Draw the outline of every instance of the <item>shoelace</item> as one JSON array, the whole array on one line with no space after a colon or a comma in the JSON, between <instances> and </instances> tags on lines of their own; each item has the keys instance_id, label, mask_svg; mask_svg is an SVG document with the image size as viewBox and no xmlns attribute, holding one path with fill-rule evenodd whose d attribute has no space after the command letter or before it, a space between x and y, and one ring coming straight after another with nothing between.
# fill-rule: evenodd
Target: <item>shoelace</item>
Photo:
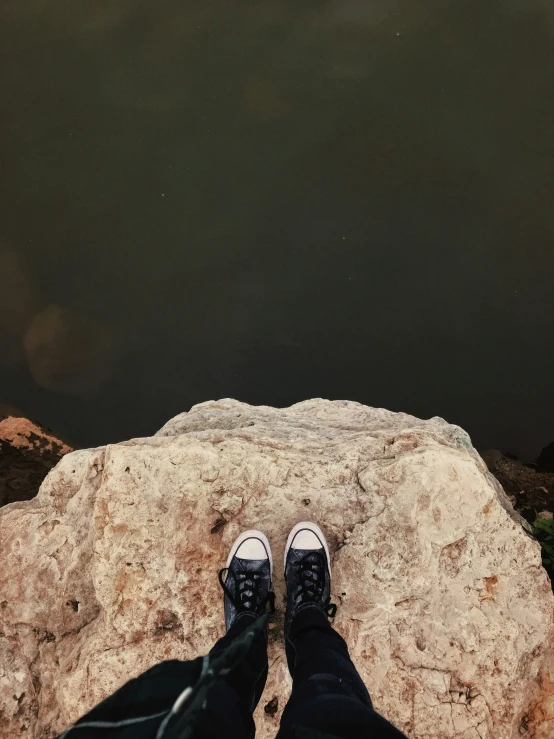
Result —
<instances>
[{"instance_id":1,"label":"shoelace","mask_svg":"<svg viewBox=\"0 0 554 739\"><path fill-rule=\"evenodd\" d=\"M270 589L264 598L260 598L260 589L262 582L262 577L259 573L251 572L239 572L235 574L235 592L233 593L223 578L228 572L230 568L224 568L219 571L219 582L224 592L233 604L237 611L250 611L256 613L260 613L265 610L265 606L269 603L270 611L275 613L275 595Z\"/></svg>"},{"instance_id":2,"label":"shoelace","mask_svg":"<svg viewBox=\"0 0 554 739\"><path fill-rule=\"evenodd\" d=\"M315 602L320 601L322 596L325 580L325 575L326 561L324 557L320 552L314 551L306 554L294 564L299 572L299 585L294 595L295 603ZM329 618L334 618L337 608L336 604L330 602L330 597L320 605Z\"/></svg>"}]
</instances>

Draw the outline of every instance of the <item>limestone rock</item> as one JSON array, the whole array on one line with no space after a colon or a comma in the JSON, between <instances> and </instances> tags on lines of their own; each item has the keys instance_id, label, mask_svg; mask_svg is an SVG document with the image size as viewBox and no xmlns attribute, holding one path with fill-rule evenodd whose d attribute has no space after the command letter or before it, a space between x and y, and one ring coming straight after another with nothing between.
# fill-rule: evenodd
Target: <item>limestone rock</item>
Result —
<instances>
[{"instance_id":1,"label":"limestone rock","mask_svg":"<svg viewBox=\"0 0 554 739\"><path fill-rule=\"evenodd\" d=\"M527 535L501 489L475 451L466 432L436 417L428 421L348 402L310 400L285 409L249 406L232 400L203 403L172 420L154 437L68 454L46 478L36 499L0 509L0 737L50 738L124 682L164 658L188 658L207 652L223 631L222 597L216 577L234 538L245 528L261 528L269 536L274 552L278 615L270 633L270 677L256 716L259 738L274 736L290 687L282 645L283 592L282 557L287 532L296 522L312 518L328 535L333 561L333 598L339 605L335 626L345 637L377 708L413 738L505 739L554 737L554 597L541 563L539 546Z\"/></svg>"},{"instance_id":2,"label":"limestone rock","mask_svg":"<svg viewBox=\"0 0 554 739\"><path fill-rule=\"evenodd\" d=\"M534 464L523 463L515 457L506 455L497 450L486 450L480 453L489 470L502 486L517 511L529 524L533 524L537 516L545 518L553 517L554 509L554 472L548 472ZM554 566L547 563L545 567L554 590Z\"/></svg>"}]
</instances>

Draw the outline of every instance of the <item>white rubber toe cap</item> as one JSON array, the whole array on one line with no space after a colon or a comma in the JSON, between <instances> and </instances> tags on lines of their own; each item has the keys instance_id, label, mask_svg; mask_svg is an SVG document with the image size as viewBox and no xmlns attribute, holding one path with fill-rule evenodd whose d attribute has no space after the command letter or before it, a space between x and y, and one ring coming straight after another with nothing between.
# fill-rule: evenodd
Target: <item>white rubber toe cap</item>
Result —
<instances>
[{"instance_id":1,"label":"white rubber toe cap","mask_svg":"<svg viewBox=\"0 0 554 739\"><path fill-rule=\"evenodd\" d=\"M235 541L230 551L226 566L229 567L230 563L234 556L247 560L262 560L269 559L271 571L273 570L273 566L271 548L268 539L262 532L255 530L250 530L242 533Z\"/></svg>"},{"instance_id":2,"label":"white rubber toe cap","mask_svg":"<svg viewBox=\"0 0 554 739\"><path fill-rule=\"evenodd\" d=\"M306 529L302 529L297 532L292 541L291 546L296 549L301 549L305 550L318 549L322 548L323 544L312 530Z\"/></svg>"},{"instance_id":3,"label":"white rubber toe cap","mask_svg":"<svg viewBox=\"0 0 554 739\"><path fill-rule=\"evenodd\" d=\"M266 559L268 555L262 541L258 538L248 538L241 543L235 553L236 556L242 559L249 560L261 560Z\"/></svg>"},{"instance_id":4,"label":"white rubber toe cap","mask_svg":"<svg viewBox=\"0 0 554 739\"><path fill-rule=\"evenodd\" d=\"M327 542L321 529L314 522L300 522L294 526L289 535L286 543L284 555L284 567L286 571L287 556L290 548L305 550L324 548L330 573L331 561Z\"/></svg>"}]
</instances>

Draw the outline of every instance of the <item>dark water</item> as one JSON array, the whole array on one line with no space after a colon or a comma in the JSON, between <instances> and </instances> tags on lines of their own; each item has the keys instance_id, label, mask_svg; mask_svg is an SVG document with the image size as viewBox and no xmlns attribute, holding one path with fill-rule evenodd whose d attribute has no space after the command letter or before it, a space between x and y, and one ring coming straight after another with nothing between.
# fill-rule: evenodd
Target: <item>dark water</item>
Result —
<instances>
[{"instance_id":1,"label":"dark water","mask_svg":"<svg viewBox=\"0 0 554 739\"><path fill-rule=\"evenodd\" d=\"M308 397L346 398L424 416L440 415L467 428L477 445L505 448L531 458L554 437L554 14L551 2L388 0L243 2L36 0L5 0L1 7L0 140L0 401L50 426L81 446L152 433L171 416L207 399L229 395L252 403L286 405Z\"/></svg>"}]
</instances>

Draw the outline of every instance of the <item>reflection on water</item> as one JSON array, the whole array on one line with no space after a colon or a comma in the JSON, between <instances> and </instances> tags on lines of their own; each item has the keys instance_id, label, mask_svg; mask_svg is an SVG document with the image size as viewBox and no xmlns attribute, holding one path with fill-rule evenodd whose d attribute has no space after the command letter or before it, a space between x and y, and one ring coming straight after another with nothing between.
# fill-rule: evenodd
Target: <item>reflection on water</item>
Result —
<instances>
[{"instance_id":1,"label":"reflection on water","mask_svg":"<svg viewBox=\"0 0 554 739\"><path fill-rule=\"evenodd\" d=\"M478 445L506 447L531 457L554 436L552 379L554 311L554 96L554 15L541 0L521 4L511 0L446 4L432 0L389 0L254 4L190 2L137 3L116 0L104 8L83 0L8 2L0 10L3 43L0 230L0 309L0 401L16 406L81 445L148 433L195 402L225 395L278 406L313 396L348 398L426 416L438 414L467 427Z\"/></svg>"},{"instance_id":2,"label":"reflection on water","mask_svg":"<svg viewBox=\"0 0 554 739\"><path fill-rule=\"evenodd\" d=\"M61 393L78 394L90 393L102 385L108 376L114 357L114 340L106 328L90 317L81 315L74 310L68 310L56 305L47 307L35 316L29 325L22 339L30 372L35 382L46 389Z\"/></svg>"}]
</instances>

